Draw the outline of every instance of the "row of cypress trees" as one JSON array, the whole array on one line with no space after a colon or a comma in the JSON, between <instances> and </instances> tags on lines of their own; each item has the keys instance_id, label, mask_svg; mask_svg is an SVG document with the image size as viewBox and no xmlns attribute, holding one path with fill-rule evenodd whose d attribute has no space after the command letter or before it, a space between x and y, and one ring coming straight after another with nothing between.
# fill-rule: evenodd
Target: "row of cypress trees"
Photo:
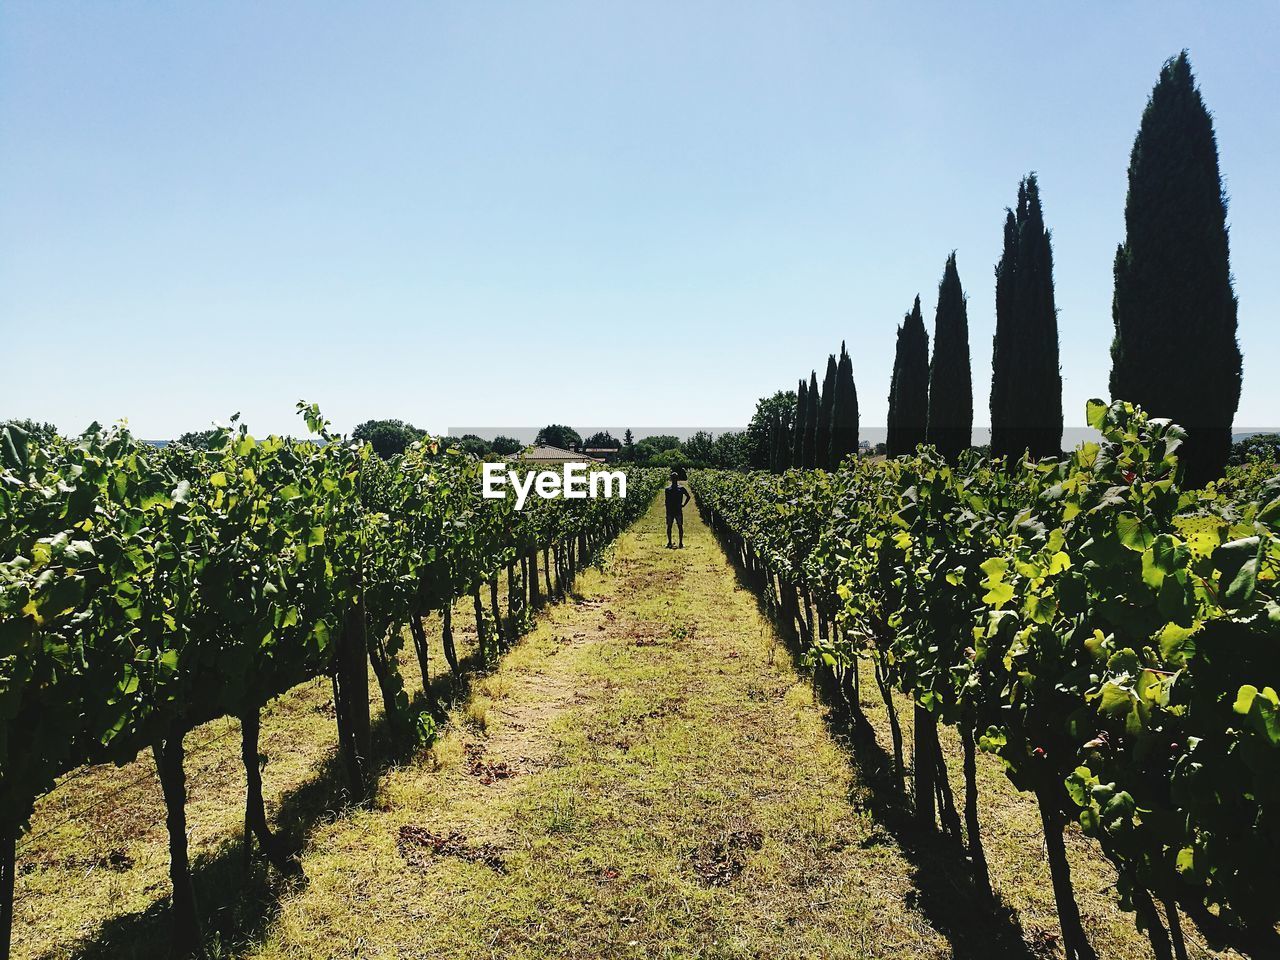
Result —
<instances>
[{"instance_id":1,"label":"row of cypress trees","mask_svg":"<svg viewBox=\"0 0 1280 960\"><path fill-rule=\"evenodd\" d=\"M1033 173L1020 182L1016 208L1006 210L1003 253L996 267L996 331L994 335L990 400L992 455L1016 458L1028 450L1034 458L1057 455L1061 450L1063 426L1057 321L1053 286L1051 236L1045 227L1036 177ZM889 399L887 451L891 457L912 452L921 441L935 446L944 455L954 460L972 442L973 400L966 300L954 252L948 257L939 286L932 360L918 296L899 329Z\"/></svg>"},{"instance_id":2,"label":"row of cypress trees","mask_svg":"<svg viewBox=\"0 0 1280 960\"><path fill-rule=\"evenodd\" d=\"M971 444L973 408L966 297L961 284L954 251L948 256L939 286L932 360L918 294L898 331L889 399L887 450L889 457L910 454L921 443L931 444L952 460Z\"/></svg>"},{"instance_id":3,"label":"row of cypress trees","mask_svg":"<svg viewBox=\"0 0 1280 960\"><path fill-rule=\"evenodd\" d=\"M1184 52L1166 63L1146 107L1130 158L1125 241L1115 254L1111 396L1132 401L1187 428L1188 438L1182 454L1188 484L1198 486L1223 474L1241 389L1242 360L1237 338L1237 305L1230 273L1226 213L1213 126ZM1006 210L1003 253L996 267L996 315L990 399L992 455L1017 458L1027 451L1034 458L1060 455L1063 429L1062 394L1051 238L1044 222L1038 183L1033 173L1019 183L1016 207ZM887 452L892 456L911 453L920 442L931 443L952 460L972 442L973 403L966 303L953 252L948 258L939 287L932 360L918 298L899 329L889 397Z\"/></svg>"},{"instance_id":4,"label":"row of cypress trees","mask_svg":"<svg viewBox=\"0 0 1280 960\"><path fill-rule=\"evenodd\" d=\"M808 382L799 379L790 432L775 416L769 459L770 470L779 471L792 467L834 469L848 455L857 451L859 444L859 408L851 358L843 342L839 357L829 355L823 383L819 388L816 371L812 371Z\"/></svg>"}]
</instances>

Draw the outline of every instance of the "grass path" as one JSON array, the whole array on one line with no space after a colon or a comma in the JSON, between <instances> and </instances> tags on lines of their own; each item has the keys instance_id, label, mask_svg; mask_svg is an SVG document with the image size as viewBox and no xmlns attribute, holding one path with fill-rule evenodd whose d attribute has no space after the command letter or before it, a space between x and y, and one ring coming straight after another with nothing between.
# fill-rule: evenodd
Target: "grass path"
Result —
<instances>
[{"instance_id":1,"label":"grass path","mask_svg":"<svg viewBox=\"0 0 1280 960\"><path fill-rule=\"evenodd\" d=\"M1056 957L1056 924L1034 806L1014 792L994 763L980 757L988 856L1005 910L984 918L969 899L964 865L944 842L914 836L897 798L860 778L847 744L833 736L808 684L694 510L688 512L687 550L667 551L660 502L610 550L604 569L583 573L570 600L549 607L533 630L454 707L436 745L384 771L370 807L342 809L336 796L331 705L323 683L300 688L272 706L263 723L269 814L300 847L305 884L255 867L245 889L238 806L243 785L233 726L212 724L191 736L210 745L192 779L189 809L198 891L221 954L270 958L901 958ZM16 957L162 957L166 930L165 840L158 790L145 758L120 770L98 768L42 804L20 867ZM1114 903L1114 875L1082 837L1069 838L1082 910L1101 957L1147 958L1149 949ZM115 796L122 783L137 794L36 838L78 802ZM883 711L864 687L864 708L886 744ZM881 759L864 749L864 767Z\"/></svg>"},{"instance_id":2,"label":"grass path","mask_svg":"<svg viewBox=\"0 0 1280 960\"><path fill-rule=\"evenodd\" d=\"M558 607L484 680L427 761L384 776L378 808L345 816L313 835L303 863L311 882L285 903L260 952L263 957L888 957L949 955L944 939L903 902L912 868L866 812L852 803L849 758L828 734L812 695L703 525L691 513L685 551L666 551L660 503L620 540L605 571L588 573L579 584L579 600Z\"/></svg>"}]
</instances>

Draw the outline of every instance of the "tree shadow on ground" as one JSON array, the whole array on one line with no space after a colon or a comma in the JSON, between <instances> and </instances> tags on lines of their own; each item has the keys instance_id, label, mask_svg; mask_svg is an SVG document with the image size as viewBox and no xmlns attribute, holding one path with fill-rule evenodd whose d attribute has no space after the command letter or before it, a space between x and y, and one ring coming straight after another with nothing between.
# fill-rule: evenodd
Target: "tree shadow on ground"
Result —
<instances>
[{"instance_id":1,"label":"tree shadow on ground","mask_svg":"<svg viewBox=\"0 0 1280 960\"><path fill-rule=\"evenodd\" d=\"M279 914L281 899L307 882L300 869L279 872L257 857L247 865L243 836L227 837L214 851L193 858L191 873L204 928L206 949L211 956L238 956L260 943ZM381 712L373 721L370 763L371 796L357 802L351 798L345 769L337 750L336 729L333 751L309 778L295 786L281 798L272 828L294 867L315 827L345 809L378 804L377 785L383 771L408 761L419 748L413 740L394 736L386 715ZM78 943L53 947L40 955L42 960L71 956L75 960L149 960L171 956L169 899L166 895L140 911L114 916ZM490 665L475 648L459 660L459 676L440 672L432 678L427 692L416 690L412 702L413 711L428 710L440 721L451 706L466 699L475 680L489 673Z\"/></svg>"},{"instance_id":2,"label":"tree shadow on ground","mask_svg":"<svg viewBox=\"0 0 1280 960\"><path fill-rule=\"evenodd\" d=\"M815 695L826 705L825 721L833 737L844 746L852 774L851 801L868 810L887 834L874 833L861 844L866 849L892 838L912 866L912 889L907 896L908 904L918 909L928 923L949 941L955 960L989 960L994 957L1016 960L1038 960L1041 955L1027 943L1018 913L996 894L994 903L986 900L975 882L968 857L958 841L940 831L923 829L915 820L913 807L894 782L892 756L879 742L867 717L824 688L805 659L801 640L792 623L785 622L764 595L765 585L760 574L745 567L731 546L717 537L741 587L753 595L759 612L788 651L797 674L814 678ZM904 738L910 727L904 726Z\"/></svg>"}]
</instances>

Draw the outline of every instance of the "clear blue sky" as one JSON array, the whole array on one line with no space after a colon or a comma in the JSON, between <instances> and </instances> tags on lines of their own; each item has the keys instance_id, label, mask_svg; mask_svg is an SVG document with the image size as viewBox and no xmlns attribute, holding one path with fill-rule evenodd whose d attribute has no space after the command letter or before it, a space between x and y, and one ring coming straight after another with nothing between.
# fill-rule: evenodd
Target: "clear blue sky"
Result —
<instances>
[{"instance_id":1,"label":"clear blue sky","mask_svg":"<svg viewBox=\"0 0 1280 960\"><path fill-rule=\"evenodd\" d=\"M1280 167L1280 3L636 3L4 2L0 15L0 415L47 418L67 430L126 417L140 435L161 439L241 411L256 431L298 430L293 402L314 399L342 430L368 417L397 416L436 430L459 424L745 424L759 395L789 386L848 340L866 425L883 424L896 325L919 291L931 330L937 280L953 247L968 295L978 424L986 422L995 264L1004 212L1023 173L1037 171L1054 240L1067 422L1082 424L1084 400L1107 392L1112 257L1122 234L1127 154L1161 61L1186 46L1215 120L1227 190L1245 377L1238 426L1280 423Z\"/></svg>"}]
</instances>

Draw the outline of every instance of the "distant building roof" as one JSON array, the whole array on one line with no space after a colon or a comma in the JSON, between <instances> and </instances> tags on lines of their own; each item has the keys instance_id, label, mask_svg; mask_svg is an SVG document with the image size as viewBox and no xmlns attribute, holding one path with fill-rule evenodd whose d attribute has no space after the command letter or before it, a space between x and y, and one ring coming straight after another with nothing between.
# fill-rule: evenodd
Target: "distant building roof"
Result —
<instances>
[{"instance_id":1,"label":"distant building roof","mask_svg":"<svg viewBox=\"0 0 1280 960\"><path fill-rule=\"evenodd\" d=\"M519 457L522 461L549 464L561 464L569 462L599 462L597 459L582 453L577 453L557 447L546 445L535 445L522 452Z\"/></svg>"}]
</instances>

